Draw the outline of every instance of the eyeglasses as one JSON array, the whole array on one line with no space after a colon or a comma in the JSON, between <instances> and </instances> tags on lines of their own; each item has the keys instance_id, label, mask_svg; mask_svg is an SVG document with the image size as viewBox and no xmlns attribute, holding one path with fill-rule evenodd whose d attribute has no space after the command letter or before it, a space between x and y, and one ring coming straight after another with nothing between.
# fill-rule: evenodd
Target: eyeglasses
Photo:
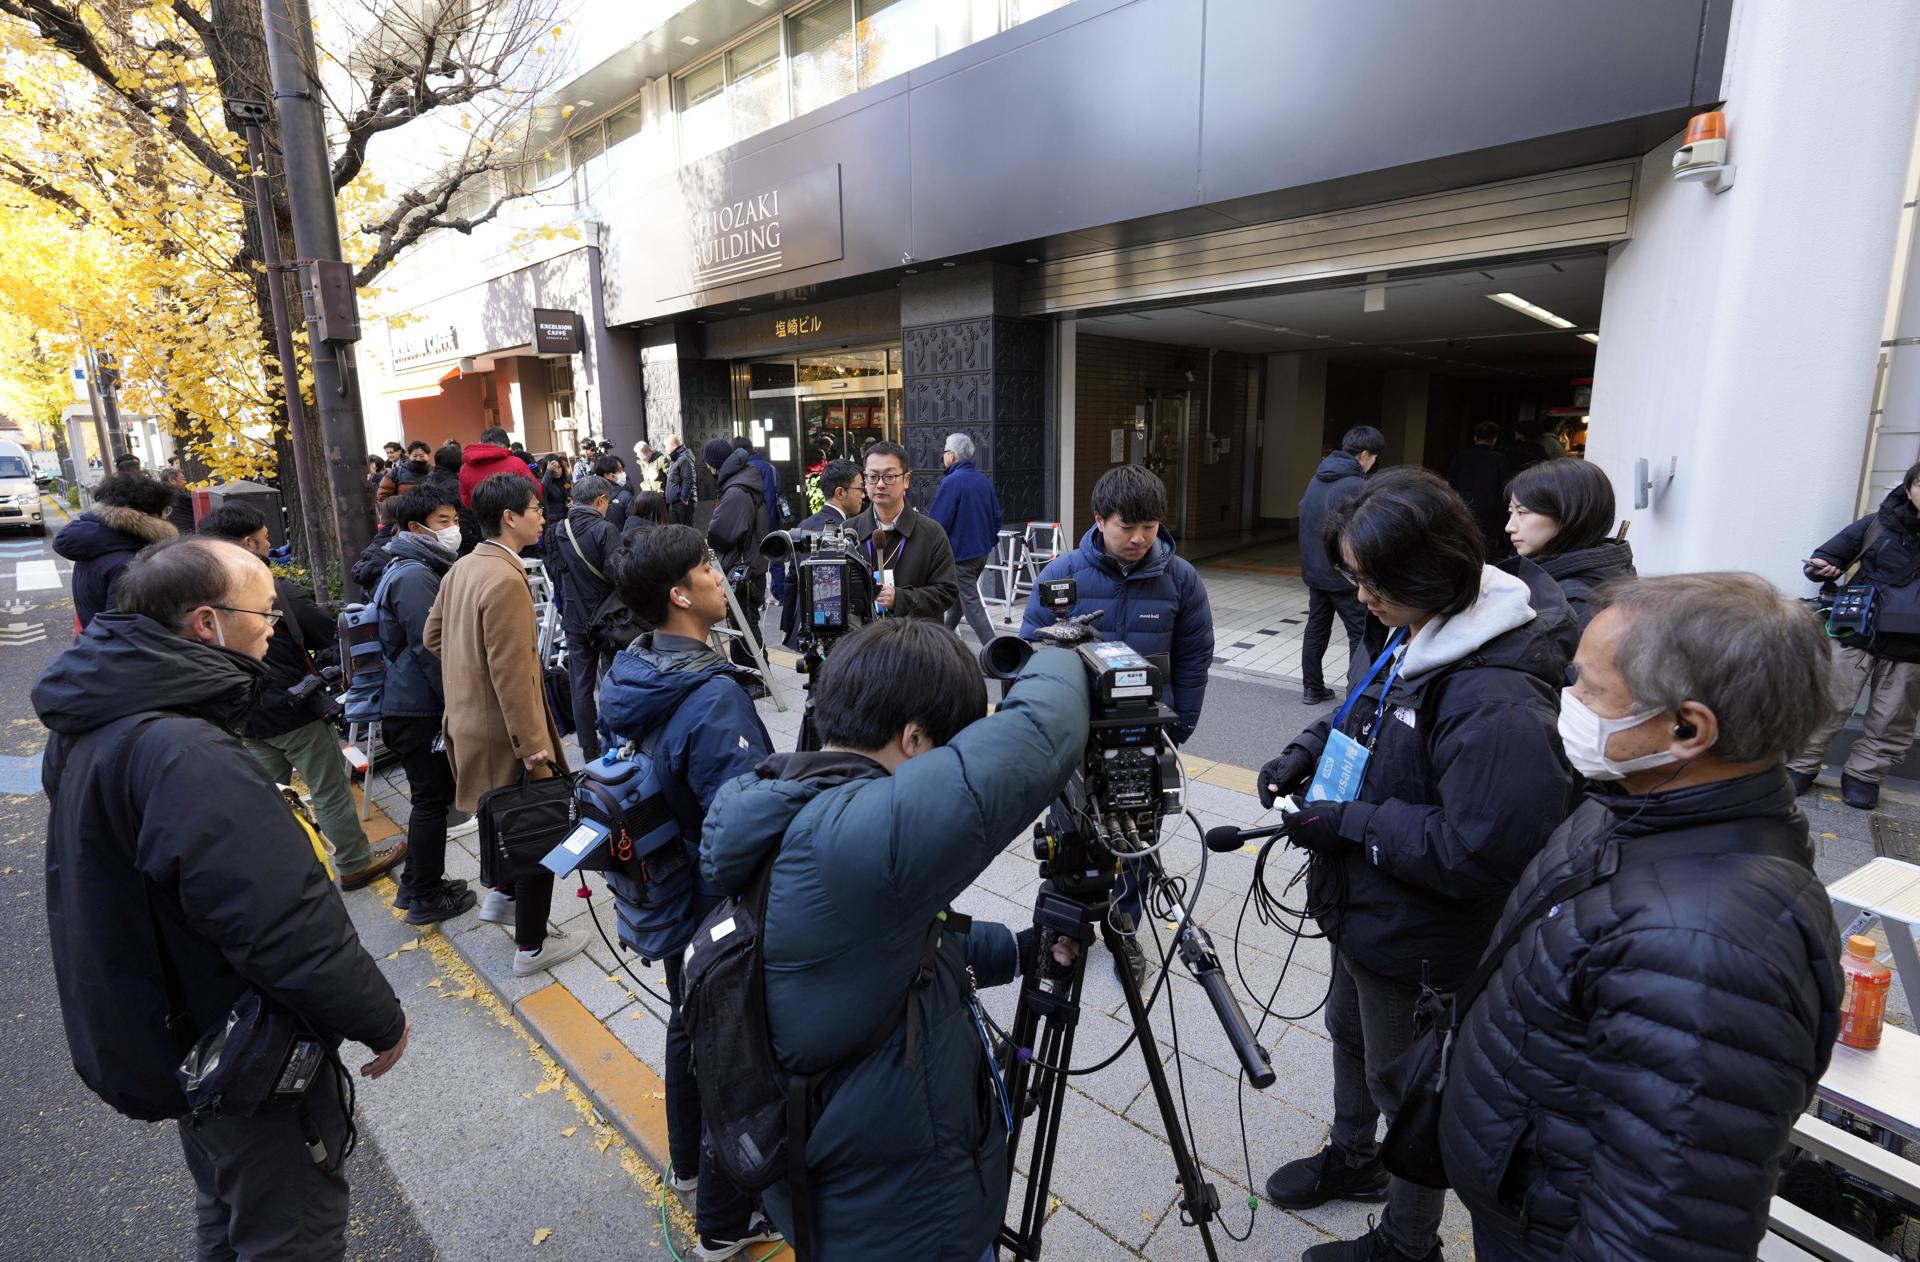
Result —
<instances>
[{"instance_id":1,"label":"eyeglasses","mask_svg":"<svg viewBox=\"0 0 1920 1262\"><path fill-rule=\"evenodd\" d=\"M906 476L902 471L892 471L880 473L863 473L863 481L868 485L877 485L890 486Z\"/></svg>"},{"instance_id":2,"label":"eyeglasses","mask_svg":"<svg viewBox=\"0 0 1920 1262\"><path fill-rule=\"evenodd\" d=\"M277 626L284 616L284 612L279 610L261 611L234 607L220 606L207 606L220 611L236 613L247 613L264 618L268 623L270 627Z\"/></svg>"},{"instance_id":3,"label":"eyeglasses","mask_svg":"<svg viewBox=\"0 0 1920 1262\"><path fill-rule=\"evenodd\" d=\"M1333 568L1337 575L1355 587L1362 585L1362 579L1352 570L1343 564L1339 563L1333 563Z\"/></svg>"}]
</instances>

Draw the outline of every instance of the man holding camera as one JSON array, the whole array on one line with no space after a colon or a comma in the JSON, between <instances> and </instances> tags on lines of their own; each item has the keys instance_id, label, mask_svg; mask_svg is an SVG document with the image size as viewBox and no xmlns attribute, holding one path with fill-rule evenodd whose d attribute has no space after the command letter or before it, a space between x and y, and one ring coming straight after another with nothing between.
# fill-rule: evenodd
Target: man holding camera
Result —
<instances>
[{"instance_id":1,"label":"man holding camera","mask_svg":"<svg viewBox=\"0 0 1920 1262\"><path fill-rule=\"evenodd\" d=\"M1062 788L1088 740L1089 696L1085 668L1071 652L1038 651L991 718L978 665L946 628L917 620L886 618L838 643L818 680L819 751L773 755L716 794L703 831L700 870L714 888L738 895L764 864L772 863L764 942L766 1010L775 1057L791 1073L819 1074L805 1149L807 1194L798 1204L787 1181L766 1190L767 1208L804 1255L824 1259L910 1258L941 1262L978 1262L1001 1225L1009 1184L1006 1109L989 1068L968 974L984 986L1010 981L1033 950L1031 929L1018 940L1005 926L962 922L947 907ZM889 1021L897 1027L870 1055L847 1061Z\"/></svg>"},{"instance_id":2,"label":"man holding camera","mask_svg":"<svg viewBox=\"0 0 1920 1262\"><path fill-rule=\"evenodd\" d=\"M359 821L348 767L333 720L338 705L315 672L314 655L336 644L336 621L317 606L305 589L290 580L270 575L278 618L271 631L265 656L266 684L244 725L244 744L276 783L291 784L296 769L308 787L315 819L333 847L343 890L359 889L397 866L407 854L403 840L375 852ZM256 508L230 501L211 511L200 523L199 534L236 543L254 555L264 570L270 541L264 517Z\"/></svg>"},{"instance_id":3,"label":"man holding camera","mask_svg":"<svg viewBox=\"0 0 1920 1262\"><path fill-rule=\"evenodd\" d=\"M275 593L268 570L230 543L200 537L145 550L126 567L116 588L118 609L95 617L80 640L51 664L32 689L33 708L51 732L42 771L50 806L45 857L48 936L70 1054L77 1073L106 1104L138 1121L178 1120L182 1148L196 1187L197 1257L344 1259L349 1190L341 1166L349 1120L338 1075L326 1064L305 1093L279 1106L191 1117L177 1067L202 1035L223 1029L237 1001L262 992L307 1022L331 1049L346 1037L377 1053L359 1072L377 1079L404 1055L408 1028L401 1004L356 935L315 838L235 736L264 680ZM153 1257L177 1250L150 1242Z\"/></svg>"},{"instance_id":4,"label":"man holding camera","mask_svg":"<svg viewBox=\"0 0 1920 1262\"><path fill-rule=\"evenodd\" d=\"M1070 579L1076 584L1076 601L1064 617L1100 612L1092 627L1105 639L1123 641L1137 653L1162 663L1166 697L1177 718L1169 733L1176 744L1185 742L1199 722L1214 648L1213 623L1205 587L1193 566L1175 553L1172 539L1159 533L1168 508L1164 485L1156 475L1140 466L1124 465L1109 470L1096 481L1092 497L1093 523L1075 550L1057 557L1040 573L1023 620L1021 636L1029 639L1056 620L1042 603L1042 583ZM1145 981L1147 960L1130 931L1141 919L1143 895L1135 867L1127 865L1114 894L1122 922L1125 963L1139 983Z\"/></svg>"},{"instance_id":5,"label":"man holding camera","mask_svg":"<svg viewBox=\"0 0 1920 1262\"><path fill-rule=\"evenodd\" d=\"M892 616L941 619L958 598L958 584L953 553L948 537L939 524L906 502L911 480L905 449L898 444L884 441L871 445L865 456L864 485L870 504L848 524L872 572L877 610Z\"/></svg>"},{"instance_id":6,"label":"man holding camera","mask_svg":"<svg viewBox=\"0 0 1920 1262\"><path fill-rule=\"evenodd\" d=\"M711 563L704 540L692 526L668 525L639 535L619 555L612 576L622 599L653 629L615 656L601 690L601 717L612 746L634 743L652 760L668 803L678 821L687 859L697 861L706 809L723 783L747 772L773 751L771 741L755 710L750 689L758 680L753 672L734 665L708 646L712 628L726 619L725 578ZM619 931L623 945L645 957L661 960L672 1005L666 1035L665 1092L672 1166L667 1177L675 1191L696 1192L697 1257L707 1261L735 1256L751 1244L777 1238L743 1191L727 1180L705 1153L698 1088L693 1079L682 1009L681 952L719 895L697 884L686 917L666 936L641 937L629 922L649 893L627 876L609 872L607 881L621 907Z\"/></svg>"},{"instance_id":7,"label":"man holding camera","mask_svg":"<svg viewBox=\"0 0 1920 1262\"><path fill-rule=\"evenodd\" d=\"M821 509L799 523L794 529L814 533L829 529L841 530L851 518L861 512L866 501L861 472L858 466L846 459L836 459L825 463L818 476L818 485L824 500ZM788 586L780 626L787 647L797 650L797 618L799 598L795 587Z\"/></svg>"}]
</instances>

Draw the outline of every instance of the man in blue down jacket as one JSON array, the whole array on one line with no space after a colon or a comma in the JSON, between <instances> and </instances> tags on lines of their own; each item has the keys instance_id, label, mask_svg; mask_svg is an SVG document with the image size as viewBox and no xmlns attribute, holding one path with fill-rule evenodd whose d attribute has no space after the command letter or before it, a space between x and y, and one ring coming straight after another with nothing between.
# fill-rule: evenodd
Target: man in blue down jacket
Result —
<instances>
[{"instance_id":1,"label":"man in blue down jacket","mask_svg":"<svg viewBox=\"0 0 1920 1262\"><path fill-rule=\"evenodd\" d=\"M1440 1134L1446 1172L1473 1217L1478 1262L1752 1259L1766 1231L1779 1158L1829 1061L1839 1026L1838 942L1830 902L1813 867L1807 825L1781 766L1823 712L1824 636L1807 612L1753 575L1701 574L1650 579L1618 590L1584 635L1559 717L1567 756L1597 787L1548 842L1508 898L1496 942L1544 900L1552 910L1530 916L1460 1020L1449 1063ZM1586 872L1603 878L1574 893L1561 883Z\"/></svg>"},{"instance_id":2,"label":"man in blue down jacket","mask_svg":"<svg viewBox=\"0 0 1920 1262\"><path fill-rule=\"evenodd\" d=\"M1131 465L1108 470L1095 484L1091 502L1095 522L1074 551L1063 554L1043 568L1040 581L1071 579L1078 585L1076 603L1068 612L1070 616L1103 611L1093 626L1104 638L1121 640L1141 655L1158 660L1163 672L1163 700L1169 700L1177 718L1171 733L1175 742L1184 743L1199 722L1215 643L1209 600L1203 583L1192 565L1175 554L1173 541L1159 532L1167 510L1164 485L1151 471ZM1133 864L1124 868L1114 896L1123 929L1140 922L1144 895ZM1053 622L1036 585L1023 619L1021 634L1026 639ZM1122 936L1122 955L1114 964L1128 966L1139 983L1146 980L1146 961L1135 937Z\"/></svg>"},{"instance_id":3,"label":"man in blue down jacket","mask_svg":"<svg viewBox=\"0 0 1920 1262\"><path fill-rule=\"evenodd\" d=\"M1011 981L1032 945L1003 926L979 922L938 932L933 979L915 1003L911 1057L905 1021L875 1052L853 1064L839 1063L899 1011L937 918L1059 790L1084 745L1089 713L1084 670L1073 654L1038 651L995 714L985 719L985 689L977 665L944 628L914 619L886 619L837 644L819 680L820 752L775 755L721 789L706 820L701 870L716 889L738 893L768 856L774 856L764 937L767 1006L775 1055L790 1072L821 1072L807 1152L812 1238L799 1242L816 1262L912 1257L920 1262L978 1262L1002 1221L1009 1184L1008 1138L967 985L969 967L983 986ZM795 1209L784 1181L763 1194L769 1211L792 1239Z\"/></svg>"}]
</instances>

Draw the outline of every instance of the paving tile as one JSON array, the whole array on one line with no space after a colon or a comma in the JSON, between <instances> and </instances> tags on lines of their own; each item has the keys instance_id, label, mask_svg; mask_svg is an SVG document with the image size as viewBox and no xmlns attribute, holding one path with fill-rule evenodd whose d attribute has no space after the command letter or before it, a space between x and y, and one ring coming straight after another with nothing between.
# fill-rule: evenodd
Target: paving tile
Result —
<instances>
[{"instance_id":1,"label":"paving tile","mask_svg":"<svg viewBox=\"0 0 1920 1262\"><path fill-rule=\"evenodd\" d=\"M1176 1184L1171 1152L1159 1139L1079 1093L1068 1092L1063 1108L1060 1137L1050 1190L1064 1204L1129 1247L1137 1249L1146 1242L1175 1199Z\"/></svg>"},{"instance_id":2,"label":"paving tile","mask_svg":"<svg viewBox=\"0 0 1920 1262\"><path fill-rule=\"evenodd\" d=\"M582 955L566 961L549 970L553 980L565 986L583 1006L597 1018L605 1020L612 1014L632 1002L632 997L626 987L616 980L610 980L608 971L600 964Z\"/></svg>"}]
</instances>

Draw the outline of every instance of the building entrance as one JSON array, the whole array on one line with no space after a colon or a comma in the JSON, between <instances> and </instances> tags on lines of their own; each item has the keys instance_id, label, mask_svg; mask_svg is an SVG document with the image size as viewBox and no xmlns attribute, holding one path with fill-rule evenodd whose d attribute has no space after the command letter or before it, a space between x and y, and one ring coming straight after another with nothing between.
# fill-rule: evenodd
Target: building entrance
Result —
<instances>
[{"instance_id":1,"label":"building entrance","mask_svg":"<svg viewBox=\"0 0 1920 1262\"><path fill-rule=\"evenodd\" d=\"M899 347L893 345L747 363L736 374L736 384L746 395L740 414L749 418L749 437L777 469L783 487L800 488L826 461L844 457L859 462L867 446L881 440L901 441L901 375Z\"/></svg>"}]
</instances>

